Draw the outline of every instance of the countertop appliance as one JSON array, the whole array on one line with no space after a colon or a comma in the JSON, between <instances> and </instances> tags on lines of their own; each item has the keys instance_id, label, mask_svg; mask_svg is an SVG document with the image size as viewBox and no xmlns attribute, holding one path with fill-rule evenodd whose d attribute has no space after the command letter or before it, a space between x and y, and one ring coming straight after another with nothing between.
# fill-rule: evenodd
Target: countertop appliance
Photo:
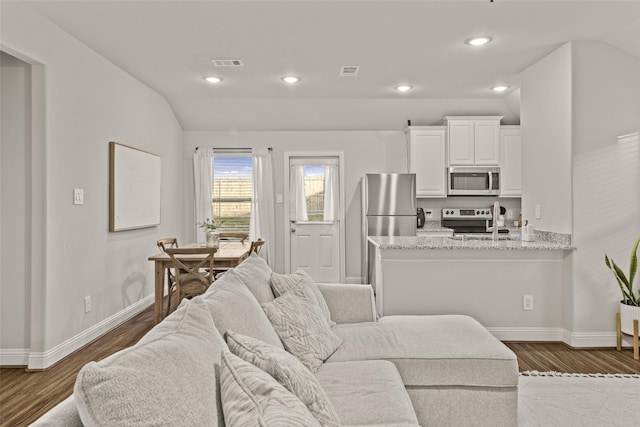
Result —
<instances>
[{"instance_id":1,"label":"countertop appliance","mask_svg":"<svg viewBox=\"0 0 640 427\"><path fill-rule=\"evenodd\" d=\"M448 170L448 195L455 196L484 196L499 195L500 189L500 169L497 167L450 167Z\"/></svg>"},{"instance_id":2,"label":"countertop appliance","mask_svg":"<svg viewBox=\"0 0 640 427\"><path fill-rule=\"evenodd\" d=\"M362 180L362 232L363 236L362 247L362 269L363 283L372 283L371 267L369 263L369 249L368 236L415 236L417 224L416 215L417 210L416 187L416 174L401 173L399 174L366 174Z\"/></svg>"},{"instance_id":3,"label":"countertop appliance","mask_svg":"<svg viewBox=\"0 0 640 427\"><path fill-rule=\"evenodd\" d=\"M493 218L490 206L481 208L442 208L442 219L441 223L443 227L452 228L456 234L475 233L491 233L493 225ZM498 233L504 234L509 232L508 229L503 227L498 229Z\"/></svg>"},{"instance_id":4,"label":"countertop appliance","mask_svg":"<svg viewBox=\"0 0 640 427\"><path fill-rule=\"evenodd\" d=\"M425 213L423 209L423 208L418 207L417 210L417 228L423 228L425 224Z\"/></svg>"}]
</instances>

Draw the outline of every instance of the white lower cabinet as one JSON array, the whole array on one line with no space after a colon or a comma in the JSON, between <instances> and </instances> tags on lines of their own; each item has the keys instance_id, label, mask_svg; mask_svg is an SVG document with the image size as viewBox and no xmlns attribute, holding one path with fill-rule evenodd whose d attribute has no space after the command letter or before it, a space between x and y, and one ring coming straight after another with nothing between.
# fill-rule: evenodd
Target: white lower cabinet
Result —
<instances>
[{"instance_id":1,"label":"white lower cabinet","mask_svg":"<svg viewBox=\"0 0 640 427\"><path fill-rule=\"evenodd\" d=\"M521 179L522 172L521 145L521 139L520 126L502 126L500 133L501 152L500 187L500 197L520 197L522 192Z\"/></svg>"},{"instance_id":2,"label":"white lower cabinet","mask_svg":"<svg viewBox=\"0 0 640 427\"><path fill-rule=\"evenodd\" d=\"M416 173L416 196L419 198L447 197L446 184L446 127L442 126L415 126L406 128L408 144L408 165L409 173Z\"/></svg>"}]
</instances>

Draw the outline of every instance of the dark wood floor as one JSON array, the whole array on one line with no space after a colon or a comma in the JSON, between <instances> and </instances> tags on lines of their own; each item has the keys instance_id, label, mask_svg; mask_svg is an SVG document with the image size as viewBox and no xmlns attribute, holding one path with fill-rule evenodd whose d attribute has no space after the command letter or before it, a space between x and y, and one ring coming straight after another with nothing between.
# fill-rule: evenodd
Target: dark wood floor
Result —
<instances>
[{"instance_id":1,"label":"dark wood floor","mask_svg":"<svg viewBox=\"0 0 640 427\"><path fill-rule=\"evenodd\" d=\"M45 371L39 372L25 372L24 368L0 368L0 426L27 426L48 410L71 394L77 373L82 366L92 360L100 360L115 352L134 344L149 330L153 327L153 308L152 307ZM520 371L534 370L585 373L640 373L640 362L634 360L630 348L618 353L615 349L599 349L577 350L560 343L506 343L518 356Z\"/></svg>"}]
</instances>

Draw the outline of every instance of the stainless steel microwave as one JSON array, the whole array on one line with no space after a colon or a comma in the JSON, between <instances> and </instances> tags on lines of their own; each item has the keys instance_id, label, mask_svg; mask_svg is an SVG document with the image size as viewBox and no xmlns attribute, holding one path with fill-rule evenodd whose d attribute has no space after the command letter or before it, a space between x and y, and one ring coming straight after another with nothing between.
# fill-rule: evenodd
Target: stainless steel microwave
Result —
<instances>
[{"instance_id":1,"label":"stainless steel microwave","mask_svg":"<svg viewBox=\"0 0 640 427\"><path fill-rule=\"evenodd\" d=\"M457 196L484 196L499 195L500 189L500 169L497 167L450 167L448 170L448 195Z\"/></svg>"}]
</instances>

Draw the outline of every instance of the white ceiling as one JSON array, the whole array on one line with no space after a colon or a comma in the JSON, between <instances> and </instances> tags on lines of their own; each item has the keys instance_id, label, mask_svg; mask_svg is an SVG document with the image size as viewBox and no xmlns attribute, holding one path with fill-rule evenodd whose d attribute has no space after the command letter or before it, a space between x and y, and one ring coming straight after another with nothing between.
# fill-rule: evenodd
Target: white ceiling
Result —
<instances>
[{"instance_id":1,"label":"white ceiling","mask_svg":"<svg viewBox=\"0 0 640 427\"><path fill-rule=\"evenodd\" d=\"M355 129L366 127L366 111L381 108L399 112L409 119L420 109L429 110L435 102L444 113L455 112L455 104L484 102L488 110L507 109L519 118L519 73L569 40L604 41L640 58L640 0L615 1L462 0L368 1L219 1L81 0L71 1L45 0L28 2L57 25L164 96L171 105L184 130L235 130L323 128L322 118L355 110ZM463 44L464 40L475 35L491 35L493 43L477 49ZM215 68L210 59L242 59L243 68ZM360 65L359 77L339 77L342 65ZM286 86L279 77L291 73L303 78L296 86ZM512 90L499 96L488 89L497 83L509 84ZM401 95L392 88L401 82L414 85L413 91ZM204 83L203 76L218 75L225 81L215 86ZM400 128L404 123L372 123L375 128Z\"/></svg>"}]
</instances>

